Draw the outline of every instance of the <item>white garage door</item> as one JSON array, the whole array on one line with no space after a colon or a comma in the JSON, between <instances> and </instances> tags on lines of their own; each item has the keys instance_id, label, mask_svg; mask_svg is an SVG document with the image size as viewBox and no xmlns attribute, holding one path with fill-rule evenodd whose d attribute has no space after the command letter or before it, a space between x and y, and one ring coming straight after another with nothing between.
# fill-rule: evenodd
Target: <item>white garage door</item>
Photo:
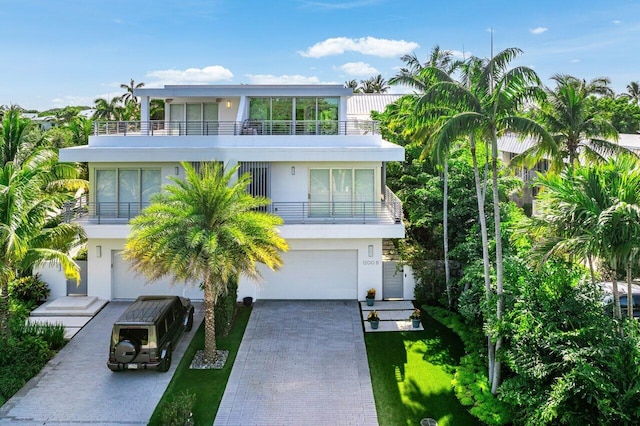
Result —
<instances>
[{"instance_id":1,"label":"white garage door","mask_svg":"<svg viewBox=\"0 0 640 426\"><path fill-rule=\"evenodd\" d=\"M357 250L298 250L286 252L282 255L284 263L283 267L277 272L262 269L263 279L258 288L257 299L357 299Z\"/></svg>"},{"instance_id":2,"label":"white garage door","mask_svg":"<svg viewBox=\"0 0 640 426\"><path fill-rule=\"evenodd\" d=\"M129 264L121 256L122 251L112 250L112 299L134 299L141 295L175 295L187 297L197 300L203 299L203 294L201 290L194 286L176 285L172 286L169 279L157 281L148 284L144 276L136 275L136 273L129 269Z\"/></svg>"}]
</instances>

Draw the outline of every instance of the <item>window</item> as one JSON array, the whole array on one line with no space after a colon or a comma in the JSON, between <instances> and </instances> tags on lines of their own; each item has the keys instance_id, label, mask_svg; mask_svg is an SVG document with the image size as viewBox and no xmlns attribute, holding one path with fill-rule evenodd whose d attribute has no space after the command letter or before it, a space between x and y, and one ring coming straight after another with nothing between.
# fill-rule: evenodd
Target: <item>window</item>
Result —
<instances>
[{"instance_id":1,"label":"window","mask_svg":"<svg viewBox=\"0 0 640 426\"><path fill-rule=\"evenodd\" d=\"M277 98L249 98L249 120L252 126L261 125L260 133L267 134L320 134L338 134L338 113L339 97L326 98L306 97L291 98L281 97Z\"/></svg>"},{"instance_id":2,"label":"window","mask_svg":"<svg viewBox=\"0 0 640 426\"><path fill-rule=\"evenodd\" d=\"M329 216L351 216L374 215L376 210L375 201L375 169L353 169L336 168L332 169L310 169L309 198L309 214L316 217Z\"/></svg>"},{"instance_id":3,"label":"window","mask_svg":"<svg viewBox=\"0 0 640 426\"><path fill-rule=\"evenodd\" d=\"M135 216L150 203L151 196L161 191L161 169L113 169L109 170L95 170L96 192L96 216L130 218Z\"/></svg>"}]
</instances>

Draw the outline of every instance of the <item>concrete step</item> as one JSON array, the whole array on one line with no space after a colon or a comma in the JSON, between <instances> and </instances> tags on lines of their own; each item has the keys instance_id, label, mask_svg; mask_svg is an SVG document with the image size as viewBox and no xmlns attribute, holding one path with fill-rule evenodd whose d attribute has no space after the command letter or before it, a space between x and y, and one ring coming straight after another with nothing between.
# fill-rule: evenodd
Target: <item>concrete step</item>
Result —
<instances>
[{"instance_id":1,"label":"concrete step","mask_svg":"<svg viewBox=\"0 0 640 426\"><path fill-rule=\"evenodd\" d=\"M108 302L92 296L67 296L46 302L31 312L31 317L80 316L87 316L92 317L98 313Z\"/></svg>"},{"instance_id":2,"label":"concrete step","mask_svg":"<svg viewBox=\"0 0 640 426\"><path fill-rule=\"evenodd\" d=\"M391 310L413 310L414 308L412 301L405 300L401 301L380 301L376 300L374 303L374 306L369 306L364 302L360 302L361 310L365 311L378 310L376 311Z\"/></svg>"},{"instance_id":3,"label":"concrete step","mask_svg":"<svg viewBox=\"0 0 640 426\"><path fill-rule=\"evenodd\" d=\"M405 310L377 310L378 316L382 321L389 320L407 320L413 312L413 309L409 309ZM370 311L362 311L362 316L363 320L366 320L368 315Z\"/></svg>"},{"instance_id":4,"label":"concrete step","mask_svg":"<svg viewBox=\"0 0 640 426\"><path fill-rule=\"evenodd\" d=\"M411 331L423 331L424 329L421 323L418 328L413 328L411 320L384 321L381 319L378 329L372 329L371 325L368 321L364 321L365 332L395 332L402 331L406 332Z\"/></svg>"}]
</instances>

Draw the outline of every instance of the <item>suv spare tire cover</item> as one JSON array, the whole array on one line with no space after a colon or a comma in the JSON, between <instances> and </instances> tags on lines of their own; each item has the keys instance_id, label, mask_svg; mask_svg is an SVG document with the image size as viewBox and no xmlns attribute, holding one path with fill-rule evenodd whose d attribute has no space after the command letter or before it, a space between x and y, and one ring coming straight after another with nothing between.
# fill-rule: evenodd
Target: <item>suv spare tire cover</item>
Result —
<instances>
[{"instance_id":1,"label":"suv spare tire cover","mask_svg":"<svg viewBox=\"0 0 640 426\"><path fill-rule=\"evenodd\" d=\"M122 363L127 363L133 361L137 355L139 348L137 344L130 340L125 339L118 342L114 347L115 351L115 358L117 362Z\"/></svg>"}]
</instances>

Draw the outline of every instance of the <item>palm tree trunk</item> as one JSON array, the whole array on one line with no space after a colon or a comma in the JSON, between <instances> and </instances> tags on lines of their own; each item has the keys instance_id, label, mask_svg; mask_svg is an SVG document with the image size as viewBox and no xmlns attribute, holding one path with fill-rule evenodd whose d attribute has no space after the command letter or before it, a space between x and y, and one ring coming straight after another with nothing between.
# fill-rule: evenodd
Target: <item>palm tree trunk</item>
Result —
<instances>
[{"instance_id":1,"label":"palm tree trunk","mask_svg":"<svg viewBox=\"0 0 640 426\"><path fill-rule=\"evenodd\" d=\"M212 363L217 360L217 353L215 329L215 308L217 296L216 295L210 278L206 278L203 285L204 287L204 296L205 312L204 316L205 324L205 347L204 352L205 358L208 362Z\"/></svg>"},{"instance_id":2,"label":"palm tree trunk","mask_svg":"<svg viewBox=\"0 0 640 426\"><path fill-rule=\"evenodd\" d=\"M444 251L445 273L445 281L449 308L452 308L452 301L450 277L449 253L448 232L448 158L445 157L444 164L444 174L443 179L444 183L443 194L443 239Z\"/></svg>"},{"instance_id":3,"label":"palm tree trunk","mask_svg":"<svg viewBox=\"0 0 640 426\"><path fill-rule=\"evenodd\" d=\"M593 285L596 286L596 282L594 269L592 256L591 255L587 255L587 259L589 267L591 280Z\"/></svg>"},{"instance_id":4,"label":"palm tree trunk","mask_svg":"<svg viewBox=\"0 0 640 426\"><path fill-rule=\"evenodd\" d=\"M498 171L497 167L498 157L497 138L495 130L493 128L492 141L492 189L493 195L495 246L496 254L496 282L497 302L496 315L498 323L502 320L503 308L503 260L501 230L500 206L498 182ZM501 363L496 357L494 369L494 374L492 382L492 394L496 394L500 381L500 375ZM502 336L498 336L496 344L496 353L499 349L502 342Z\"/></svg>"},{"instance_id":5,"label":"palm tree trunk","mask_svg":"<svg viewBox=\"0 0 640 426\"><path fill-rule=\"evenodd\" d=\"M11 334L8 321L9 313L9 304L8 285L8 281L4 278L0 287L0 339L4 338L8 338Z\"/></svg>"},{"instance_id":6,"label":"palm tree trunk","mask_svg":"<svg viewBox=\"0 0 640 426\"><path fill-rule=\"evenodd\" d=\"M617 279L615 275L615 267L614 269L614 275L612 281L612 289L614 300L613 317L619 319L623 318L622 317L621 312L620 297L619 295Z\"/></svg>"},{"instance_id":7,"label":"palm tree trunk","mask_svg":"<svg viewBox=\"0 0 640 426\"><path fill-rule=\"evenodd\" d=\"M627 286L627 310L628 318L632 320L633 318L633 305L632 282L632 277L631 264L630 260L627 264L626 272Z\"/></svg>"},{"instance_id":8,"label":"palm tree trunk","mask_svg":"<svg viewBox=\"0 0 640 426\"><path fill-rule=\"evenodd\" d=\"M486 222L484 195L477 158L477 153L476 148L475 137L472 133L470 136L470 149L473 163L474 175L478 208L481 234L483 259L484 280L485 284L485 297L488 302L491 297L490 267L489 263L488 240L488 232ZM495 347L492 341L491 336L487 336L488 360L488 377L491 382L493 375L495 360Z\"/></svg>"}]
</instances>

